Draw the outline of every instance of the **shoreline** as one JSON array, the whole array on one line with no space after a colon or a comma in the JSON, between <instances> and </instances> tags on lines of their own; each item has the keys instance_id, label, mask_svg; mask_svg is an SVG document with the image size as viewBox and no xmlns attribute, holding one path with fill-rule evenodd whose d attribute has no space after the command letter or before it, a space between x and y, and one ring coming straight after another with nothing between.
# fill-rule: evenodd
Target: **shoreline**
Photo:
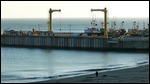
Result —
<instances>
[{"instance_id":1,"label":"shoreline","mask_svg":"<svg viewBox=\"0 0 150 84\"><path fill-rule=\"evenodd\" d=\"M124 69L111 71L105 72L99 72L98 77L96 77L95 73L91 74L78 76L66 78L59 79L49 80L44 81L32 82L35 83L149 83L149 64L147 65L145 65L137 67Z\"/></svg>"}]
</instances>

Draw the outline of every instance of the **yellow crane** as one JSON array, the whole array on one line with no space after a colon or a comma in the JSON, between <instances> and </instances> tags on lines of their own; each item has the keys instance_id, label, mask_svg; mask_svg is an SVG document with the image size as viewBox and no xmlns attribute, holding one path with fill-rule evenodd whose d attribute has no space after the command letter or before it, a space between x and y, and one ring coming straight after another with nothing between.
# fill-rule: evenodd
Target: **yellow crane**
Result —
<instances>
[{"instance_id":1,"label":"yellow crane","mask_svg":"<svg viewBox=\"0 0 150 84\"><path fill-rule=\"evenodd\" d=\"M107 23L107 9L105 8L103 9L91 9L91 11L100 11L104 12L104 37L107 38L108 38L108 34Z\"/></svg>"},{"instance_id":2,"label":"yellow crane","mask_svg":"<svg viewBox=\"0 0 150 84\"><path fill-rule=\"evenodd\" d=\"M59 9L55 10L57 9L53 10L50 8L49 12L50 16L49 21L49 31L52 32L52 13L58 11L56 12L61 12L61 9Z\"/></svg>"}]
</instances>

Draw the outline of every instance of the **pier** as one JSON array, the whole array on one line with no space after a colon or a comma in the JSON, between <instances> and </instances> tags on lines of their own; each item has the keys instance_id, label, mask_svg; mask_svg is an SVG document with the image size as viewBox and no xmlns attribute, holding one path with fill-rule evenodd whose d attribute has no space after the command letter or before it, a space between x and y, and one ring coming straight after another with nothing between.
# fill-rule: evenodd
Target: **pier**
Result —
<instances>
[{"instance_id":1,"label":"pier","mask_svg":"<svg viewBox=\"0 0 150 84\"><path fill-rule=\"evenodd\" d=\"M80 36L76 37L64 36L60 37L62 36L7 36L1 35L1 46L12 46L29 47L33 47L56 48L63 48L80 49L94 49L111 50L115 49L122 50L128 49L143 50L149 50L149 37L139 37L121 38L112 38L94 37L86 37Z\"/></svg>"},{"instance_id":2,"label":"pier","mask_svg":"<svg viewBox=\"0 0 150 84\"><path fill-rule=\"evenodd\" d=\"M148 23L148 28L142 30L136 29L132 29L127 32L126 31L125 29L120 29L119 30L111 29L107 28L108 22L107 12L108 10L106 8L102 9L91 9L91 11L100 11L104 12L104 29L99 29L94 27L85 29L84 32L85 33L66 33L68 32L57 33L52 31L52 12L61 12L61 9L51 9L50 7L49 14L50 18L48 23L49 29L48 31L41 31L33 29L32 31L24 31L8 30L4 30L3 34L1 36L1 46L14 46L27 47L31 47L58 48L62 48L81 49L92 49L111 50L115 49L120 50L125 50L123 49L132 50L132 49L139 50L149 50L149 25ZM123 28L123 25L124 21L122 21L122 28ZM94 20L91 24L94 22L95 22ZM95 25L97 24L92 24Z\"/></svg>"}]
</instances>

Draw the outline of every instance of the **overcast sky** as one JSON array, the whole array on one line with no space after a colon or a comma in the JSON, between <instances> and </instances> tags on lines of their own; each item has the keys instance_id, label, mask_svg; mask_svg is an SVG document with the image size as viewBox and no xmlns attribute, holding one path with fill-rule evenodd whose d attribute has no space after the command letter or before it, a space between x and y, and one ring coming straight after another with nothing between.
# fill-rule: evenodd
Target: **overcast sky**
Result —
<instances>
[{"instance_id":1,"label":"overcast sky","mask_svg":"<svg viewBox=\"0 0 150 84\"><path fill-rule=\"evenodd\" d=\"M93 16L93 15L97 17L103 17L103 12L93 12L93 13L89 10L94 9L103 9L106 7L108 10L108 16L111 17L134 17L132 18L141 17L149 17L149 1L1 1L1 18L48 18L49 16L49 12L48 12L50 8L55 9L61 9L61 12L53 12L53 18L84 18Z\"/></svg>"}]
</instances>

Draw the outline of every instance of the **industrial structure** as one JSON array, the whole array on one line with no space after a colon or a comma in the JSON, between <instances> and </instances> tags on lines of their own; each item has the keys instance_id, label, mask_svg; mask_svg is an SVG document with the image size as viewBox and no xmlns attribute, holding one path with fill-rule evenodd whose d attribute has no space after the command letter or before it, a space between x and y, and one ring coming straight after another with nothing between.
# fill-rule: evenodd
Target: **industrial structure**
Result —
<instances>
[{"instance_id":1,"label":"industrial structure","mask_svg":"<svg viewBox=\"0 0 150 84\"><path fill-rule=\"evenodd\" d=\"M108 34L107 23L108 25L107 21L108 17L107 19L107 9L105 8L103 9L91 9L91 11L100 11L104 12L104 37L107 38L108 38Z\"/></svg>"},{"instance_id":2,"label":"industrial structure","mask_svg":"<svg viewBox=\"0 0 150 84\"><path fill-rule=\"evenodd\" d=\"M87 49L110 49L117 49L119 50L130 49L149 50L149 23L147 28L144 27L144 30L140 30L134 26L134 29L130 29L127 33L124 29L115 30L110 28L108 32L107 23L108 25L107 16L107 12L108 12L106 8L102 9L91 9L91 11L100 11L104 12L104 24L104 29L99 29L101 30L94 28L90 28L86 29L84 33L77 33L79 34L70 33L64 32L66 33L56 33L52 31L52 13L55 12L61 12L61 10L52 10L50 7L49 14L50 14L49 21L49 30L47 31L41 31L33 29L32 31L22 31L8 30L4 30L3 34L1 36L1 46L21 46L26 47L24 46L33 47L39 47L58 48L77 48L82 49L80 48ZM123 22L122 20L122 28L123 26L124 20ZM134 24L135 26L135 21Z\"/></svg>"},{"instance_id":3,"label":"industrial structure","mask_svg":"<svg viewBox=\"0 0 150 84\"><path fill-rule=\"evenodd\" d=\"M50 8L49 13L50 17L49 15L50 19L49 17L49 31L52 32L52 13L55 12L61 12L61 9L57 9L56 11L56 9L54 10Z\"/></svg>"},{"instance_id":4,"label":"industrial structure","mask_svg":"<svg viewBox=\"0 0 150 84\"><path fill-rule=\"evenodd\" d=\"M88 49L105 50L148 50L149 48L149 37L142 38L140 37L120 38L106 38L108 39L101 37L88 37L80 36L76 37L64 36L31 36L1 36L1 46L11 46L28 47L36 47L53 48L59 48L76 49Z\"/></svg>"}]
</instances>

